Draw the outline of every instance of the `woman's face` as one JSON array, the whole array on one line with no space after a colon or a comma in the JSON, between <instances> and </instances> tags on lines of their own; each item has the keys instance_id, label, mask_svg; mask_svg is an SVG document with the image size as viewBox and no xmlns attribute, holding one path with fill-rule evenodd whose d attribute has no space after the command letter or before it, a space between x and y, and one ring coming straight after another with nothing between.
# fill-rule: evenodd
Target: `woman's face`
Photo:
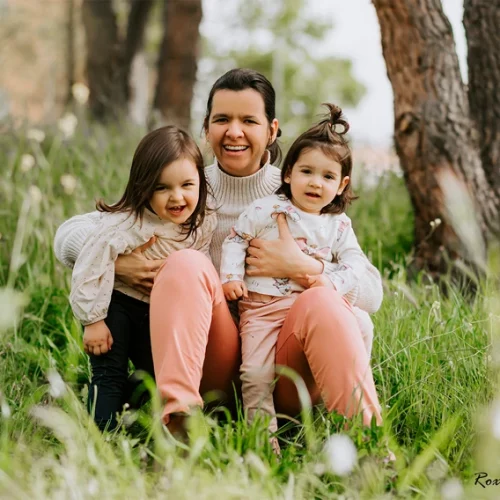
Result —
<instances>
[{"instance_id":1,"label":"woman's face","mask_svg":"<svg viewBox=\"0 0 500 500\"><path fill-rule=\"evenodd\" d=\"M225 172L233 176L244 177L256 173L260 168L262 159L267 147L275 140L278 129L278 120L274 119L270 124L266 117L263 97L255 90L249 89L239 91L225 90L217 90L213 97L211 113L209 117L206 131L206 136L221 167Z\"/></svg>"}]
</instances>

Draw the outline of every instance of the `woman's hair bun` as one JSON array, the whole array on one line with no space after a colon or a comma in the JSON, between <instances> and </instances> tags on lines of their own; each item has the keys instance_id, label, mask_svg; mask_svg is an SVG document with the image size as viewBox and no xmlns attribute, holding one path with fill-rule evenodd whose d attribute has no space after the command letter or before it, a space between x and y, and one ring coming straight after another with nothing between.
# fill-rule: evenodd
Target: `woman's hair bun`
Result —
<instances>
[{"instance_id":1,"label":"woman's hair bun","mask_svg":"<svg viewBox=\"0 0 500 500\"><path fill-rule=\"evenodd\" d=\"M331 129L335 132L341 135L345 134L349 129L349 125L343 116L342 109L338 106L334 104L330 103L323 103L323 105L327 107L329 113L326 119L330 125ZM337 125L342 125L343 129L342 131L337 131L336 128Z\"/></svg>"}]
</instances>

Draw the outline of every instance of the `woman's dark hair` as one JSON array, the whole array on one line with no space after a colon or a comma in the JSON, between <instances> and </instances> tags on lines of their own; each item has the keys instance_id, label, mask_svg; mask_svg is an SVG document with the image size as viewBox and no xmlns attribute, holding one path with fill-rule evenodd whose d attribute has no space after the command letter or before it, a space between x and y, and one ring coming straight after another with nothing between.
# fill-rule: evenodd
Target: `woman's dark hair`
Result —
<instances>
[{"instance_id":1,"label":"woman's dark hair","mask_svg":"<svg viewBox=\"0 0 500 500\"><path fill-rule=\"evenodd\" d=\"M333 104L324 103L329 112L321 121L300 135L292 144L285 158L281 173L282 184L275 193L284 195L290 200L292 196L290 184L285 182L285 178L290 175L295 164L305 149L319 149L327 156L341 165L341 179L352 174L352 154L345 135L349 129L349 125L342 114L341 108ZM351 189L350 181L341 194L335 197L333 201L322 209L320 213L338 214L343 213L353 200L357 199ZM339 126L343 127L341 131L335 130Z\"/></svg>"},{"instance_id":2,"label":"woman's dark hair","mask_svg":"<svg viewBox=\"0 0 500 500\"><path fill-rule=\"evenodd\" d=\"M213 99L216 92L222 90L242 91L248 89L252 89L258 92L261 96L264 102L266 118L270 124L276 117L276 97L274 88L268 79L263 75L255 70L244 68L236 68L227 72L218 79L211 88L207 102L207 106L203 126L205 133L208 129L209 123L209 119L212 109ZM281 149L276 140L267 147L270 152L270 162L275 165L278 165L282 157ZM281 137L281 129L278 128L277 137Z\"/></svg>"},{"instance_id":3,"label":"woman's dark hair","mask_svg":"<svg viewBox=\"0 0 500 500\"><path fill-rule=\"evenodd\" d=\"M129 212L142 220L145 208L151 209L149 204L164 168L181 157L192 161L196 166L199 177L199 199L193 214L181 225L183 234L186 234L186 239L202 225L205 215L209 187L205 177L203 158L197 145L187 132L175 126L170 125L155 130L147 134L140 142L133 157L129 178L124 194L118 202L112 205L107 205L103 200L99 200L96 205L97 210L104 212Z\"/></svg>"}]
</instances>

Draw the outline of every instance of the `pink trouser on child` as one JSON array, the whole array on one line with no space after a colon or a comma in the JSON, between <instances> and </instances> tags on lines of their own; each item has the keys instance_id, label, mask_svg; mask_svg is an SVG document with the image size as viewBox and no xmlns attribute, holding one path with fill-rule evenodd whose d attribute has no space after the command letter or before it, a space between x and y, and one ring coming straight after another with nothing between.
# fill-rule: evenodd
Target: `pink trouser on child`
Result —
<instances>
[{"instance_id":1,"label":"pink trouser on child","mask_svg":"<svg viewBox=\"0 0 500 500\"><path fill-rule=\"evenodd\" d=\"M233 383L238 385L240 362L240 339L223 294L219 276L209 259L201 253L194 250L181 250L170 255L157 275L151 296L150 318L152 348L156 380L160 394L165 402L163 417L165 423L169 423L169 414L189 411L190 407L203 405L202 395L212 390L225 394L230 401L234 394ZM380 424L380 409L367 354L357 322L350 307L338 293L326 287L317 287L302 292L292 305L279 332L276 344L275 364L289 367L298 373L304 381L314 404L323 401L327 409L349 416L362 413L364 423L368 425L374 415ZM273 392L276 411L294 416L301 411L299 398L294 383L285 377L280 377Z\"/></svg>"}]
</instances>

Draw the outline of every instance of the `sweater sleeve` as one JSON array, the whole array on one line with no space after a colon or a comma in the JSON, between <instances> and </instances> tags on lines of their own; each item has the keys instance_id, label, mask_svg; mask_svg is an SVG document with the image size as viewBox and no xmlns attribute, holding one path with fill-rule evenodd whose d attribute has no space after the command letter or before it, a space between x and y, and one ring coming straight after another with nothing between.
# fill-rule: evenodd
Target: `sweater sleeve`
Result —
<instances>
[{"instance_id":1,"label":"sweater sleeve","mask_svg":"<svg viewBox=\"0 0 500 500\"><path fill-rule=\"evenodd\" d=\"M220 271L221 280L222 284L232 281L243 281L245 274L245 259L250 240L258 235L258 224L256 207L253 203L249 208L242 213L230 233L223 242Z\"/></svg>"},{"instance_id":2,"label":"sweater sleeve","mask_svg":"<svg viewBox=\"0 0 500 500\"><path fill-rule=\"evenodd\" d=\"M118 255L131 252L134 248L148 240L151 235L147 234L142 235L140 231L130 228L126 231L122 228L105 226L91 236L83 246L73 269L71 290L69 300L74 313L78 320L84 325L92 324L106 318L114 286L115 274L114 264Z\"/></svg>"},{"instance_id":3,"label":"sweater sleeve","mask_svg":"<svg viewBox=\"0 0 500 500\"><path fill-rule=\"evenodd\" d=\"M80 254L85 243L89 238L92 233L96 231L102 215L100 212L95 211L87 214L75 216L64 222L57 230L54 240L54 252L57 259L62 263L68 267L73 268L77 259Z\"/></svg>"},{"instance_id":4,"label":"sweater sleeve","mask_svg":"<svg viewBox=\"0 0 500 500\"><path fill-rule=\"evenodd\" d=\"M340 223L337 239L332 247L332 252L337 255L338 264L334 270L330 267L325 267L323 273L332 283L340 294L344 295L357 286L366 269L366 258L362 250L359 245L348 216L344 218Z\"/></svg>"}]
</instances>

